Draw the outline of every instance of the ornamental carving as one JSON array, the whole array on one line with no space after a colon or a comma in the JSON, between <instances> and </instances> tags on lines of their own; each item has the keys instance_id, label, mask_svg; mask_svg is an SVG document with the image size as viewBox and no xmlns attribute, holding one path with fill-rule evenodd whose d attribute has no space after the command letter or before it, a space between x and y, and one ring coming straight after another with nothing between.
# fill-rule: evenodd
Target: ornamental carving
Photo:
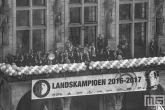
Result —
<instances>
[{"instance_id":1,"label":"ornamental carving","mask_svg":"<svg viewBox=\"0 0 165 110\"><path fill-rule=\"evenodd\" d=\"M68 108L69 110L70 106L70 105L72 97L63 97L65 98L60 98L62 106L62 108Z\"/></svg>"},{"instance_id":2,"label":"ornamental carving","mask_svg":"<svg viewBox=\"0 0 165 110\"><path fill-rule=\"evenodd\" d=\"M159 37L159 35L163 35L163 22L164 24L163 10L164 2L165 0L155 0L156 16L156 33Z\"/></svg>"},{"instance_id":3,"label":"ornamental carving","mask_svg":"<svg viewBox=\"0 0 165 110\"><path fill-rule=\"evenodd\" d=\"M112 31L111 27L113 20L112 15L113 11L113 7L114 3L113 0L105 0L104 4L105 14L106 30L106 37L108 38L112 38Z\"/></svg>"},{"instance_id":4,"label":"ornamental carving","mask_svg":"<svg viewBox=\"0 0 165 110\"><path fill-rule=\"evenodd\" d=\"M61 19L62 11L62 5L60 0L55 0L55 2L53 6L53 9L55 21L55 26L57 27L61 25L62 23Z\"/></svg>"},{"instance_id":5,"label":"ornamental carving","mask_svg":"<svg viewBox=\"0 0 165 110\"><path fill-rule=\"evenodd\" d=\"M61 34L62 32L62 18L61 20L62 12L62 5L60 0L55 0L55 2L52 8L53 8L54 20L55 34L55 41L54 42L58 43L62 42Z\"/></svg>"},{"instance_id":6,"label":"ornamental carving","mask_svg":"<svg viewBox=\"0 0 165 110\"><path fill-rule=\"evenodd\" d=\"M114 105L115 110L120 110L122 107L122 102L124 94L125 93L112 93L114 94L109 94L107 95L108 99L108 102L112 103L112 105Z\"/></svg>"},{"instance_id":7,"label":"ornamental carving","mask_svg":"<svg viewBox=\"0 0 165 110\"><path fill-rule=\"evenodd\" d=\"M0 8L0 33L2 37L2 46L6 46L9 45L9 34L8 36L10 26L9 25L10 10L8 2L8 0L2 0L2 4Z\"/></svg>"}]
</instances>

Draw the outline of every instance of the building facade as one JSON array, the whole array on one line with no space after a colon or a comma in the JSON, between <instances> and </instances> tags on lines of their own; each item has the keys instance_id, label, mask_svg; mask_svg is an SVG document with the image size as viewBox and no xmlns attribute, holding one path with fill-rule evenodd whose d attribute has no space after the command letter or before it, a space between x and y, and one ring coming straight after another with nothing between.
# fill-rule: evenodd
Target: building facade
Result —
<instances>
[{"instance_id":1,"label":"building facade","mask_svg":"<svg viewBox=\"0 0 165 110\"><path fill-rule=\"evenodd\" d=\"M1 9L7 4L9 9L6 10L6 14L1 13L1 22L0 20L2 30L0 35L1 51L0 57L1 61L9 53L15 55L17 53L21 54L27 52L28 52L32 49L35 51L44 51L55 50L57 47L60 51L64 51L65 47L65 42L69 39L73 45L80 45L85 46L86 44L91 45L92 42L96 43L96 39L100 36L105 40L105 46L109 46L111 48L117 49L117 45L127 45L129 48L127 52L130 58L133 58L150 56L149 48L149 44L153 38L155 38L157 34L163 35L163 31L164 32L162 19L164 15L163 11L158 11L162 5L161 0L157 4L152 0L40 0L25 0L21 1L17 0L1 0ZM162 31L160 32L156 32L156 24L161 25L157 27ZM160 23L156 22L156 18L160 18ZM4 31L2 27L6 27ZM159 15L157 14L162 13ZM163 10L163 8L160 9Z\"/></svg>"},{"instance_id":2,"label":"building facade","mask_svg":"<svg viewBox=\"0 0 165 110\"><path fill-rule=\"evenodd\" d=\"M151 56L149 50L149 45L152 39L155 39L156 43L162 44L157 47L157 53L159 53L159 48L164 46L164 41L163 34L165 30L163 28L164 26L163 21L165 13L163 13L164 5L164 0L93 0L0 0L1 7L0 10L0 28L1 26L0 35L0 62L4 61L5 56L9 53L14 55L29 52L32 48L35 52L40 51L44 51L55 50L57 47L60 51L64 51L65 47L65 42L69 39L73 45L83 45L81 46L89 45L93 42L96 43L96 39L100 36L104 39L105 45L107 45L111 48L117 49L117 45L124 45L128 46L128 51L127 53L130 58L139 58ZM5 80L2 75L0 86L0 110L66 110L140 110L145 109L144 104L144 96L145 92L131 92L125 93L82 96L79 96L67 98L60 98L36 100L31 100L31 80L26 81L22 80L6 79ZM164 71L160 71L160 83L165 90L165 81ZM56 78L61 76L56 75Z\"/></svg>"}]
</instances>

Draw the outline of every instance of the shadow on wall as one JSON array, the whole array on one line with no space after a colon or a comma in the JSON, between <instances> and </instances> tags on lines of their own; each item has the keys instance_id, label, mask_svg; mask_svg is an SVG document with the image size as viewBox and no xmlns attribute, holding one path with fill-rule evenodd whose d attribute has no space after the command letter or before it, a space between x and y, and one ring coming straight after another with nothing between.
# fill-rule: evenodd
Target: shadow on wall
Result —
<instances>
[{"instance_id":1,"label":"shadow on wall","mask_svg":"<svg viewBox=\"0 0 165 110\"><path fill-rule=\"evenodd\" d=\"M60 99L57 98L53 99L43 99L35 100L31 100L31 91L28 92L23 96L19 102L16 110L58 110L58 106L60 105Z\"/></svg>"}]
</instances>

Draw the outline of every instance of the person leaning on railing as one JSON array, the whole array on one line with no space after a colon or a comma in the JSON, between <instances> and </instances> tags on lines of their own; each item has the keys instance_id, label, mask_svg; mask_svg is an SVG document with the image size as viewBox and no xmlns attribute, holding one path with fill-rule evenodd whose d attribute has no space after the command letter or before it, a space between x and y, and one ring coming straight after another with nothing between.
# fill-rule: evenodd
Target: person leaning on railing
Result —
<instances>
[{"instance_id":1,"label":"person leaning on railing","mask_svg":"<svg viewBox=\"0 0 165 110\"><path fill-rule=\"evenodd\" d=\"M122 54L121 48L122 47L118 46L118 49L115 53L115 51L112 47L110 50L110 47L106 47L105 50L102 49L96 54L97 47L96 49L93 42L92 44L89 48L87 44L85 47L80 46L74 47L68 51L69 50L65 50L65 52L59 52L59 51L57 48L54 52L52 51L51 51L54 55L55 58L52 60L52 64L55 65L55 64L72 63L79 63L83 62L98 61L106 61L115 60L115 59L119 60L123 59ZM49 60L48 55L50 54L50 50L49 52L43 52L39 51L36 53L32 52L34 51L32 49L29 53L21 54L23 55L16 54L16 56L15 56L8 54L5 59L5 62L9 64L15 63L18 66L33 66L37 65L39 66L44 65L48 65L49 64Z\"/></svg>"}]
</instances>

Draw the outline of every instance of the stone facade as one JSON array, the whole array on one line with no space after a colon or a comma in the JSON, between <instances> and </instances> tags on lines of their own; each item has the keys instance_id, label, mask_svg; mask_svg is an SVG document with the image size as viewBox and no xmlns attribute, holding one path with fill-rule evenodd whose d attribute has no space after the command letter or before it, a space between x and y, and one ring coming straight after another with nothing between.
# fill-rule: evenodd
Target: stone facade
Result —
<instances>
[{"instance_id":1,"label":"stone facade","mask_svg":"<svg viewBox=\"0 0 165 110\"><path fill-rule=\"evenodd\" d=\"M46 44L46 50L54 49L55 46L61 50L61 52L64 48L64 43L68 37L69 33L68 31L69 21L69 0L59 0L61 1L62 9L62 13L61 17L62 23L61 30L62 28L61 35L62 41L59 43L57 43L55 44L55 35L54 18L53 6L55 2L55 0L47 0L47 16L46 14L47 20L47 25ZM0 62L6 55L6 54L10 53L15 55L16 53L16 0L8 0L9 5L11 9L11 11L9 23L10 27L9 32L9 46L0 46ZM119 43L119 0L113 0L114 4L113 5L113 12L112 16L113 20L111 28L112 34L112 39L109 39L108 41L108 45L112 47L116 48ZM147 40L148 44L155 35L156 34L155 27L155 9L154 0L149 0L148 7L148 29ZM97 37L98 37L100 33L103 37L106 37L105 17L104 2L106 0L98 0L98 20ZM165 28L163 28L164 33L165 32ZM2 37L1 33L0 35L0 39ZM0 0L0 4L1 6L1 2Z\"/></svg>"}]
</instances>

